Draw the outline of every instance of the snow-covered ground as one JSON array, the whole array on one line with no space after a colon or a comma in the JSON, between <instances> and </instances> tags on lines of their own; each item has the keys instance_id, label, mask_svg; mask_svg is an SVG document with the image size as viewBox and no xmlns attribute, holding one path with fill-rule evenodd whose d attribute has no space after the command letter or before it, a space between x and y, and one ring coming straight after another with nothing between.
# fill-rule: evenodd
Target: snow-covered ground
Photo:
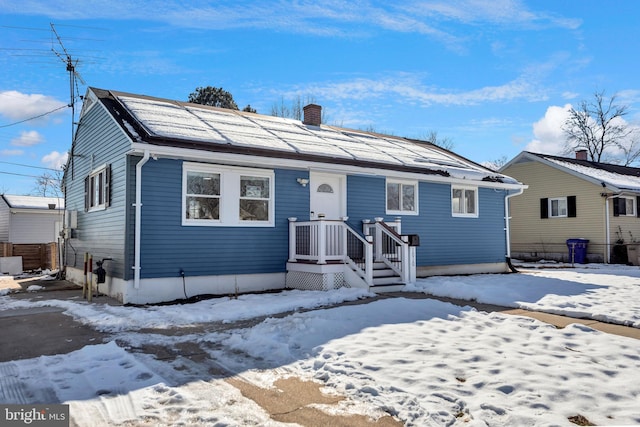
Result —
<instances>
[{"instance_id":1,"label":"snow-covered ground","mask_svg":"<svg viewBox=\"0 0 640 427\"><path fill-rule=\"evenodd\" d=\"M194 304L150 307L121 307L75 301L47 300L20 300L7 296L0 297L0 310L47 305L60 307L79 321L114 335L112 342L89 346L69 354L0 363L0 394L2 403L70 403L72 419L79 425L278 425L264 410L224 380L220 367L260 386L269 387L279 378L294 376L324 383L324 390L348 397L339 410L376 417L390 412L407 425L426 426L544 425L574 425L568 418L579 415L598 425L640 425L640 340L602 333L576 323L561 330L529 318L497 313L487 313L430 299L393 298L367 302L367 292L345 289L328 292L297 291L206 300ZM410 290L476 301L597 319L640 327L640 269L636 267L592 265L574 269L529 269L520 274L421 278ZM141 347L183 351L197 345L207 358L159 357L133 350ZM322 309L324 305L359 299L364 303ZM272 316L287 311L295 313L282 317Z\"/></svg>"}]
</instances>

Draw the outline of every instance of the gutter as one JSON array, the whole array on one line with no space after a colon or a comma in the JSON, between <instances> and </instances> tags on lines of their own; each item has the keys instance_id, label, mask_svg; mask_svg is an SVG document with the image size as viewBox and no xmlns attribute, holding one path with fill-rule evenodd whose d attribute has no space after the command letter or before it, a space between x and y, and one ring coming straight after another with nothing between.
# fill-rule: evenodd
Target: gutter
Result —
<instances>
[{"instance_id":1,"label":"gutter","mask_svg":"<svg viewBox=\"0 0 640 427\"><path fill-rule=\"evenodd\" d=\"M141 210L142 204L141 197L142 175L142 168L147 161L149 160L150 154L148 150L144 150L143 158L136 164L136 199L134 204L135 208L135 226L134 251L135 251L133 268L134 272L134 288L139 290L140 282L140 272L141 268L140 264L141 252Z\"/></svg>"},{"instance_id":2,"label":"gutter","mask_svg":"<svg viewBox=\"0 0 640 427\"><path fill-rule=\"evenodd\" d=\"M505 223L506 245L506 261L509 267L512 272L516 273L518 272L515 268L511 263L510 236L510 227L509 204L509 198L516 196L521 195L528 186L523 186L513 193L510 193L505 196Z\"/></svg>"}]
</instances>

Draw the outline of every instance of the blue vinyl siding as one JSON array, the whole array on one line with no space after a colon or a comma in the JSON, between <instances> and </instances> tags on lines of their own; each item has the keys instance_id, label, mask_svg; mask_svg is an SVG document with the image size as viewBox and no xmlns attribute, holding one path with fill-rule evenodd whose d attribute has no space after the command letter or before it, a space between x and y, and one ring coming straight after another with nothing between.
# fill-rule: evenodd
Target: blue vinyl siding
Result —
<instances>
[{"instance_id":1,"label":"blue vinyl siding","mask_svg":"<svg viewBox=\"0 0 640 427\"><path fill-rule=\"evenodd\" d=\"M506 254L506 244L504 226L504 199L506 192L502 190L479 188L478 192L479 202L479 218L467 218L453 217L451 213L451 186L446 184L419 182L419 215L402 215L402 234L419 234L421 244L417 249L417 266L447 265L504 262ZM348 193L347 197L348 207L349 225L358 231L362 231L362 220L381 216L387 221L393 221L397 216L385 216L385 178L350 176L348 180Z\"/></svg>"},{"instance_id":2,"label":"blue vinyl siding","mask_svg":"<svg viewBox=\"0 0 640 427\"><path fill-rule=\"evenodd\" d=\"M141 278L178 277L181 269L188 276L285 272L288 255L288 217L308 215L309 207L309 189L298 185L295 178L302 176L299 171L275 170L275 227L182 226L182 161L162 159L150 161L143 167L141 269Z\"/></svg>"},{"instance_id":3,"label":"blue vinyl siding","mask_svg":"<svg viewBox=\"0 0 640 427\"><path fill-rule=\"evenodd\" d=\"M124 258L125 236L125 221L127 184L126 165L126 152L130 147L130 141L101 105L97 104L81 118L75 138L74 157L65 174L65 201L67 210L74 210L78 212L78 229L73 231L73 236L66 248L65 265L82 270L84 262L84 252L92 253L95 267L95 260L112 257L112 261L105 263L105 268L110 276L124 278L129 272ZM108 163L111 167L111 204L104 211L84 212L84 182L91 170Z\"/></svg>"}]
</instances>

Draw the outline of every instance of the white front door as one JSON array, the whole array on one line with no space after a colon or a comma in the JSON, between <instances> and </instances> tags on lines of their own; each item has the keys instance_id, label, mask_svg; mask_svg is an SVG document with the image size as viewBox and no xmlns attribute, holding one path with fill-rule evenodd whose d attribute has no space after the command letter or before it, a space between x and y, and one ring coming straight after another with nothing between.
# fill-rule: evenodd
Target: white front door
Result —
<instances>
[{"instance_id":1,"label":"white front door","mask_svg":"<svg viewBox=\"0 0 640 427\"><path fill-rule=\"evenodd\" d=\"M342 175L310 172L310 219L313 220L319 219L338 220L346 215L346 176Z\"/></svg>"}]
</instances>

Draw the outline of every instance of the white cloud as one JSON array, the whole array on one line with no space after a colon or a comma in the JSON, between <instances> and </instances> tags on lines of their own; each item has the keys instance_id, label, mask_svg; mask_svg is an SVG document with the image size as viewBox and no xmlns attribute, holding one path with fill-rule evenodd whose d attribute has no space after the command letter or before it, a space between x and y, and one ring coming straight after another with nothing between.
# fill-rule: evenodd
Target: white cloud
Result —
<instances>
[{"instance_id":1,"label":"white cloud","mask_svg":"<svg viewBox=\"0 0 640 427\"><path fill-rule=\"evenodd\" d=\"M54 151L42 157L42 163L53 169L61 169L67 162L68 157L68 153L59 153L58 151Z\"/></svg>"},{"instance_id":2,"label":"white cloud","mask_svg":"<svg viewBox=\"0 0 640 427\"><path fill-rule=\"evenodd\" d=\"M4 116L12 120L17 121L23 120L38 116L59 108L62 108L55 113L59 114L66 111L64 108L67 104L52 97L39 94L24 94L20 92L11 90L12 91L4 91L0 92L0 115Z\"/></svg>"},{"instance_id":3,"label":"white cloud","mask_svg":"<svg viewBox=\"0 0 640 427\"><path fill-rule=\"evenodd\" d=\"M522 76L501 85L484 87L465 91L432 88L425 85L421 80L421 75L402 73L398 75L372 79L364 78L357 78L347 81L322 85L315 85L297 88L293 91L284 94L285 98L291 98L308 93L318 94L318 96L333 100L340 99L359 100L375 98L400 97L409 102L417 102L427 106L432 104L449 105L477 105L486 102L500 102L517 100L540 101L547 99L546 94L528 77Z\"/></svg>"},{"instance_id":4,"label":"white cloud","mask_svg":"<svg viewBox=\"0 0 640 427\"><path fill-rule=\"evenodd\" d=\"M45 141L42 135L36 131L22 131L19 137L11 140L11 145L15 146L26 147L36 145Z\"/></svg>"},{"instance_id":5,"label":"white cloud","mask_svg":"<svg viewBox=\"0 0 640 427\"><path fill-rule=\"evenodd\" d=\"M7 149L5 150L0 151L0 154L2 154L2 156L8 156L6 157L13 156L20 156L24 154L24 152L23 150L15 149L10 149L12 150Z\"/></svg>"},{"instance_id":6,"label":"white cloud","mask_svg":"<svg viewBox=\"0 0 640 427\"><path fill-rule=\"evenodd\" d=\"M160 2L149 0L139 0L132 2L93 2L91 8L81 7L80 3L68 0L63 8L56 2L47 3L28 0L15 7L0 4L0 12L39 15L61 19L138 19L151 20L184 28L220 29L257 28L330 36L354 37L354 31L364 33L376 28L394 31L426 34L441 40L446 44L456 43L460 37L466 38L468 34L455 35L442 28L450 28L451 21L469 24L482 23L521 28L557 27L575 29L581 25L580 19L566 18L542 11L530 10L521 0L446 0L391 2L336 0L321 2L280 0L282 1L258 0L251 2L217 2L214 6L205 1L184 2L173 0Z\"/></svg>"},{"instance_id":7,"label":"white cloud","mask_svg":"<svg viewBox=\"0 0 640 427\"><path fill-rule=\"evenodd\" d=\"M548 107L543 118L533 124L534 139L525 147L525 151L529 151L543 154L560 155L564 152L566 138L562 129L564 123L568 117L571 108L571 104L567 104L563 107L557 106L552 106Z\"/></svg>"},{"instance_id":8,"label":"white cloud","mask_svg":"<svg viewBox=\"0 0 640 427\"><path fill-rule=\"evenodd\" d=\"M575 99L580 96L580 94L575 92L566 91L564 92L563 92L561 96L565 99L568 100Z\"/></svg>"}]
</instances>

